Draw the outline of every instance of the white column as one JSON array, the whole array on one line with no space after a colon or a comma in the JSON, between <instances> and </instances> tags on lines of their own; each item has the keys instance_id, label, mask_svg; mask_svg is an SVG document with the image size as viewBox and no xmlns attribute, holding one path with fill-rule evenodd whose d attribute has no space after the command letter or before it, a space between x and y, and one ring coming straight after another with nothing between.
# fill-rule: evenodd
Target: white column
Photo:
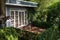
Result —
<instances>
[{"instance_id":1,"label":"white column","mask_svg":"<svg viewBox=\"0 0 60 40\"><path fill-rule=\"evenodd\" d=\"M18 13L18 28L20 23L19 22L19 10Z\"/></svg>"},{"instance_id":2,"label":"white column","mask_svg":"<svg viewBox=\"0 0 60 40\"><path fill-rule=\"evenodd\" d=\"M16 21L15 16L15 10L14 12L14 27L16 27L16 24L15 19Z\"/></svg>"},{"instance_id":3,"label":"white column","mask_svg":"<svg viewBox=\"0 0 60 40\"><path fill-rule=\"evenodd\" d=\"M28 26L28 17L27 19L28 15L27 17L28 13L26 11L26 21Z\"/></svg>"},{"instance_id":4,"label":"white column","mask_svg":"<svg viewBox=\"0 0 60 40\"><path fill-rule=\"evenodd\" d=\"M25 17L26 19L25 15L26 15L24 10L24 25L26 25L25 22Z\"/></svg>"},{"instance_id":5,"label":"white column","mask_svg":"<svg viewBox=\"0 0 60 40\"><path fill-rule=\"evenodd\" d=\"M21 26L22 24L22 11L21 13Z\"/></svg>"},{"instance_id":6,"label":"white column","mask_svg":"<svg viewBox=\"0 0 60 40\"><path fill-rule=\"evenodd\" d=\"M10 11L10 20L11 18L11 9ZM11 26L12 26L12 25L11 24Z\"/></svg>"}]
</instances>

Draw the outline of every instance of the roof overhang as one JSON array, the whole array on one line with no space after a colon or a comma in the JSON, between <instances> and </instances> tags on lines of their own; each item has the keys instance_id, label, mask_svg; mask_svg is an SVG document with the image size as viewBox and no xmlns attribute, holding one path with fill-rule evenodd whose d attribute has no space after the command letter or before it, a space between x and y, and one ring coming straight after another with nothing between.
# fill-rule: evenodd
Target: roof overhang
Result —
<instances>
[{"instance_id":1,"label":"roof overhang","mask_svg":"<svg viewBox=\"0 0 60 40\"><path fill-rule=\"evenodd\" d=\"M37 7L37 5L38 3L27 1L19 1L15 3L8 3L7 1L6 5L12 5L10 6L14 5L12 6L18 6L29 7Z\"/></svg>"}]
</instances>

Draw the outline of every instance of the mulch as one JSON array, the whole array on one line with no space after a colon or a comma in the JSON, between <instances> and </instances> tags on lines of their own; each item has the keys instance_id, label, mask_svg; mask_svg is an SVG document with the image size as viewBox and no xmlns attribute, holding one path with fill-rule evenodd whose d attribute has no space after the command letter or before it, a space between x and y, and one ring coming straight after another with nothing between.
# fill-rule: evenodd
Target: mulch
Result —
<instances>
[{"instance_id":1,"label":"mulch","mask_svg":"<svg viewBox=\"0 0 60 40\"><path fill-rule=\"evenodd\" d=\"M33 33L38 33L38 34L43 32L47 29L39 28L35 26L27 25L29 26L25 26L20 28L21 30L25 30Z\"/></svg>"}]
</instances>

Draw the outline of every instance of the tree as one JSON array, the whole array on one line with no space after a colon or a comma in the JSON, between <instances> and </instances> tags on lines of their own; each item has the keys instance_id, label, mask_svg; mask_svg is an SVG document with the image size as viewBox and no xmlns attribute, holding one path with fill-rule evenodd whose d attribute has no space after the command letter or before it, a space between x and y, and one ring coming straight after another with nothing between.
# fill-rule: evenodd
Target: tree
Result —
<instances>
[{"instance_id":1,"label":"tree","mask_svg":"<svg viewBox=\"0 0 60 40\"><path fill-rule=\"evenodd\" d=\"M5 1L7 0L0 0L0 22L1 26L0 24L1 27L3 23L4 25L6 17L5 14L6 14L5 11Z\"/></svg>"}]
</instances>

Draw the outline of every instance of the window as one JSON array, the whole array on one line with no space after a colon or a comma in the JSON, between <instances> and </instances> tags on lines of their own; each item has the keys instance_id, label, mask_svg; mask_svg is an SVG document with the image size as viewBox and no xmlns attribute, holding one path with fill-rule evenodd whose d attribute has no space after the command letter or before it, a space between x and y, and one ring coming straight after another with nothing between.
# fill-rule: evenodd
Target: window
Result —
<instances>
[{"instance_id":1,"label":"window","mask_svg":"<svg viewBox=\"0 0 60 40\"><path fill-rule=\"evenodd\" d=\"M25 26L27 22L26 16L27 16L25 12L26 11L16 10L10 10L10 17L12 21L11 20L11 25L15 27L18 27Z\"/></svg>"}]
</instances>

